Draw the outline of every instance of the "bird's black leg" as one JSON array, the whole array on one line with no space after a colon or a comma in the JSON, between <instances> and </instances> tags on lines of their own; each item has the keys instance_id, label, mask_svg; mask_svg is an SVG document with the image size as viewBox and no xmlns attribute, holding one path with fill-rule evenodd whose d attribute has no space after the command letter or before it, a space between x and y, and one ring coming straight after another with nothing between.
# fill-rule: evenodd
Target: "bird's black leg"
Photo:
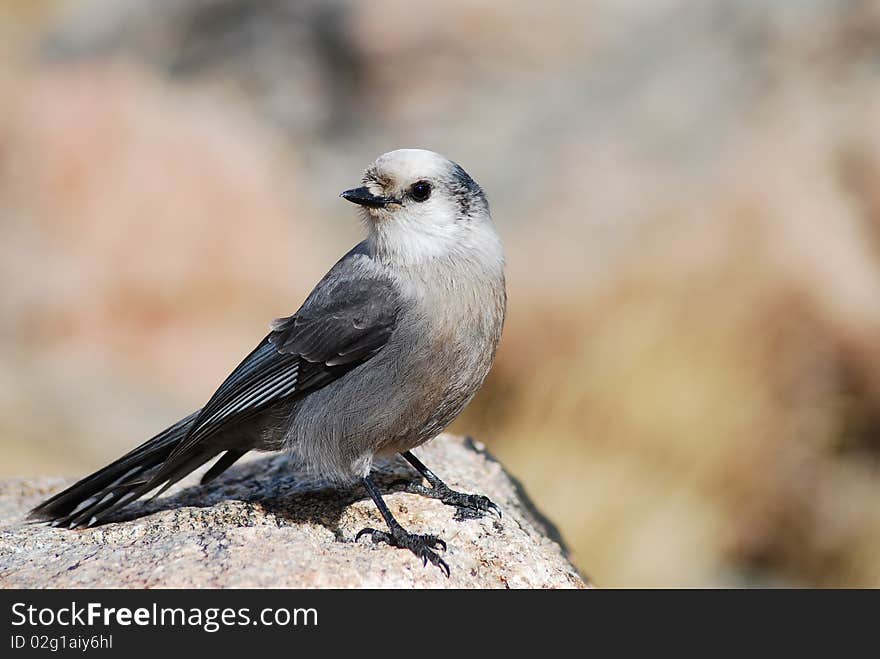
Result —
<instances>
[{"instance_id":1,"label":"bird's black leg","mask_svg":"<svg viewBox=\"0 0 880 659\"><path fill-rule=\"evenodd\" d=\"M363 535L370 534L374 543L384 542L394 547L409 549L418 557L423 560L423 566L430 562L439 567L449 578L450 572L448 565L432 550L437 549L447 550L446 543L435 535L421 535L410 533L403 528L393 516L384 501L379 490L371 478L367 475L363 480L364 487L368 492L382 515L389 529L387 532L371 528L362 529L356 536L355 542Z\"/></svg>"},{"instance_id":2,"label":"bird's black leg","mask_svg":"<svg viewBox=\"0 0 880 659\"><path fill-rule=\"evenodd\" d=\"M426 487L420 484L411 483L407 485L406 491L437 499L448 505L456 506L456 520L481 518L485 512L495 512L501 519L501 512L497 505L483 495L467 494L455 491L450 488L413 454L409 450L400 454L425 478L431 487Z\"/></svg>"}]
</instances>

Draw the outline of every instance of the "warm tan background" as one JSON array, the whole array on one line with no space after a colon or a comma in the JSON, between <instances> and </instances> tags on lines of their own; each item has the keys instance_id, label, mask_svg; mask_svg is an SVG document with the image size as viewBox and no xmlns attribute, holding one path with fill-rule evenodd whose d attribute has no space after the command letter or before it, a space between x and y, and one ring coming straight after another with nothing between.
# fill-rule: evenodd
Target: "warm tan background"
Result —
<instances>
[{"instance_id":1,"label":"warm tan background","mask_svg":"<svg viewBox=\"0 0 880 659\"><path fill-rule=\"evenodd\" d=\"M491 3L457 0L423 6L406 1L85 0L4 1L0 15L0 475L84 474L204 402L222 378L263 335L271 318L291 313L320 276L361 235L354 210L336 197L378 153L402 146L431 147L461 162L486 189L509 253L510 315L496 370L455 430L479 437L510 466L571 543L577 563L600 585L880 585L880 4L867 1L690 0Z\"/></svg>"}]
</instances>

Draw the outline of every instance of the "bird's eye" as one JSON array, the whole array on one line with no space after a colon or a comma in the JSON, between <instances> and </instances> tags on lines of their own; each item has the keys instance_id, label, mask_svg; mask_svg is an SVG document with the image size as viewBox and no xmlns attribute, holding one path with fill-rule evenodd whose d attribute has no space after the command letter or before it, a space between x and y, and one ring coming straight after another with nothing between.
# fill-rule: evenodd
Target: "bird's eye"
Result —
<instances>
[{"instance_id":1,"label":"bird's eye","mask_svg":"<svg viewBox=\"0 0 880 659\"><path fill-rule=\"evenodd\" d=\"M426 181L418 181L411 186L410 193L412 198L417 202L424 202L429 198L432 190L431 184Z\"/></svg>"}]
</instances>

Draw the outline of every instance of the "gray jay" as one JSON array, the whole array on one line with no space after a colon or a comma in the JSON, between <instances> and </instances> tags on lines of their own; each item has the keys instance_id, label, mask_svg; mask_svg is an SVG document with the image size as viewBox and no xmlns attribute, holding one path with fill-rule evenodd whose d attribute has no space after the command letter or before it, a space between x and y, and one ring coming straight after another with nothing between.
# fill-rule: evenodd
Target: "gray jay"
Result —
<instances>
[{"instance_id":1,"label":"gray jay","mask_svg":"<svg viewBox=\"0 0 880 659\"><path fill-rule=\"evenodd\" d=\"M387 531L369 528L357 533L411 552L449 574L449 568L434 550L446 550L446 542L435 536L409 533L391 514L370 474L375 457L401 454L421 475L428 485L412 484L408 490L440 500L474 516L501 511L486 497L453 491L410 452L450 425L476 393L490 370L502 330L506 308L503 250L482 189L459 165L430 150L402 149L381 155L365 172L361 186L341 193L341 197L359 206L369 235L334 265L293 315L273 321L269 333L225 380L205 405L122 457L37 506L29 517L72 528L104 523L119 509L157 488L159 493L219 455L201 481L211 481L249 451L292 450L314 473L342 484L361 482L387 523Z\"/></svg>"}]
</instances>

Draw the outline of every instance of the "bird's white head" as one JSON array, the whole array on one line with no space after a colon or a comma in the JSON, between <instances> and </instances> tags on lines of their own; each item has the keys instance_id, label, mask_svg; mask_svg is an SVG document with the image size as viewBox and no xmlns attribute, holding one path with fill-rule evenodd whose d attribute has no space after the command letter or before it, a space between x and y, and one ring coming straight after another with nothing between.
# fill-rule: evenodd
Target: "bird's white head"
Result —
<instances>
[{"instance_id":1,"label":"bird's white head","mask_svg":"<svg viewBox=\"0 0 880 659\"><path fill-rule=\"evenodd\" d=\"M342 197L361 206L369 234L369 240L379 257L395 265L416 265L438 259L461 258L491 260L503 263L500 241L491 220L488 203L481 187L457 164L434 152L420 149L400 149L383 154L366 170L360 187L341 193Z\"/></svg>"}]
</instances>

